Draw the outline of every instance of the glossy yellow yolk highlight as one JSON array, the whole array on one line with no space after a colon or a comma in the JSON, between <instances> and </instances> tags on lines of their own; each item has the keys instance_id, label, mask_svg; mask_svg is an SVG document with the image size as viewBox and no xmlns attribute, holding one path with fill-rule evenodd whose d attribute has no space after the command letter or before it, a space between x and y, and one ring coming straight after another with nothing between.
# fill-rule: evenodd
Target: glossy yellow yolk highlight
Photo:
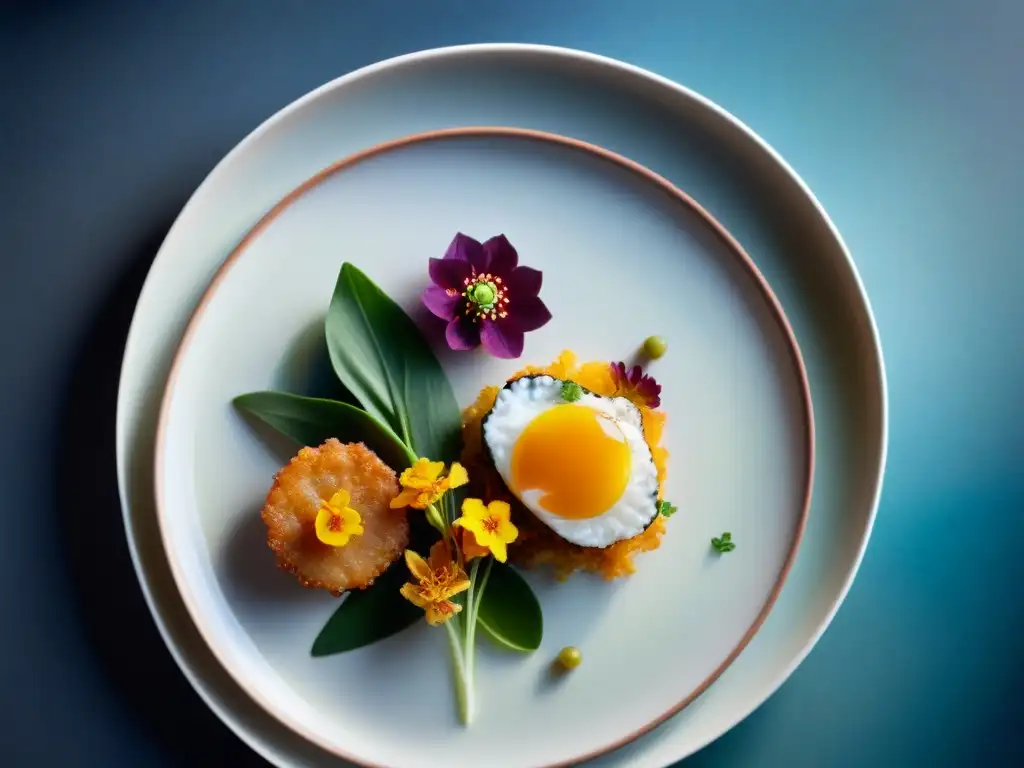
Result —
<instances>
[{"instance_id":1,"label":"glossy yellow yolk highlight","mask_svg":"<svg viewBox=\"0 0 1024 768\"><path fill-rule=\"evenodd\" d=\"M533 419L522 432L513 450L511 465L511 478L513 489L521 498L531 491L540 491L539 506L551 514L570 519L592 518L605 512L620 498L629 480L631 469L630 451L624 437L614 421L586 405L562 404L549 409Z\"/></svg>"}]
</instances>

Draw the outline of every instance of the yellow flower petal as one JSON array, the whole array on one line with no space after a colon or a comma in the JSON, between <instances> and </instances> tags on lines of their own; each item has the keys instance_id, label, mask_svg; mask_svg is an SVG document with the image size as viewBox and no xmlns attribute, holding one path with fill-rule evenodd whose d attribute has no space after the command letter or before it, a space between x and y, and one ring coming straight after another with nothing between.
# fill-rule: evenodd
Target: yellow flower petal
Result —
<instances>
[{"instance_id":1,"label":"yellow flower petal","mask_svg":"<svg viewBox=\"0 0 1024 768\"><path fill-rule=\"evenodd\" d=\"M507 550L505 542L504 542L496 538L489 541L489 548L496 560L503 563L507 561Z\"/></svg>"},{"instance_id":2,"label":"yellow flower petal","mask_svg":"<svg viewBox=\"0 0 1024 768\"><path fill-rule=\"evenodd\" d=\"M462 609L459 605L449 602L449 598L469 589L470 581L465 572L459 564L453 561L447 543L443 540L439 540L432 546L428 562L411 550L407 550L405 554L407 566L419 584L406 583L400 590L403 597L426 611L428 623L441 624Z\"/></svg>"},{"instance_id":3,"label":"yellow flower petal","mask_svg":"<svg viewBox=\"0 0 1024 768\"><path fill-rule=\"evenodd\" d=\"M557 360L551 367L557 370L560 375L554 377L564 379L572 379L576 371L577 358L574 352L567 350L563 350L560 354Z\"/></svg>"},{"instance_id":4,"label":"yellow flower petal","mask_svg":"<svg viewBox=\"0 0 1024 768\"><path fill-rule=\"evenodd\" d=\"M510 522L511 508L507 502L495 501L485 506L480 499L465 499L462 509L463 513L453 524L470 532L478 545L487 548L501 563L507 560L507 544L512 543L518 536L518 529Z\"/></svg>"},{"instance_id":5,"label":"yellow flower petal","mask_svg":"<svg viewBox=\"0 0 1024 768\"><path fill-rule=\"evenodd\" d=\"M353 536L364 534L361 518L357 510L347 506L350 500L350 496L347 490L342 489L335 493L329 501L323 503L317 513L314 525L316 535L319 541L333 547L342 547L347 545Z\"/></svg>"},{"instance_id":6,"label":"yellow flower petal","mask_svg":"<svg viewBox=\"0 0 1024 768\"><path fill-rule=\"evenodd\" d=\"M406 550L405 555L406 564L410 572L418 581L423 582L429 580L432 576L432 569L422 557L417 553L411 550Z\"/></svg>"},{"instance_id":7,"label":"yellow flower petal","mask_svg":"<svg viewBox=\"0 0 1024 768\"><path fill-rule=\"evenodd\" d=\"M393 499L390 503L390 508L395 509L401 508L413 505L416 501L418 497L418 491L414 489L407 489L400 492L398 496Z\"/></svg>"},{"instance_id":8,"label":"yellow flower petal","mask_svg":"<svg viewBox=\"0 0 1024 768\"><path fill-rule=\"evenodd\" d=\"M442 491L425 490L418 492L416 499L411 505L413 508L423 510L438 500L442 494Z\"/></svg>"},{"instance_id":9,"label":"yellow flower petal","mask_svg":"<svg viewBox=\"0 0 1024 768\"><path fill-rule=\"evenodd\" d=\"M500 523L496 535L498 538L506 544L511 544L517 539L519 531L515 525L506 519Z\"/></svg>"},{"instance_id":10,"label":"yellow flower petal","mask_svg":"<svg viewBox=\"0 0 1024 768\"><path fill-rule=\"evenodd\" d=\"M403 497L408 500L406 505L415 509L424 509L428 504L427 500L431 497L428 492L411 489L401 493L399 497Z\"/></svg>"},{"instance_id":11,"label":"yellow flower petal","mask_svg":"<svg viewBox=\"0 0 1024 768\"><path fill-rule=\"evenodd\" d=\"M463 486L469 482L469 478L467 470L460 463L456 462L451 465L447 478L449 488L455 488Z\"/></svg>"},{"instance_id":12,"label":"yellow flower petal","mask_svg":"<svg viewBox=\"0 0 1024 768\"><path fill-rule=\"evenodd\" d=\"M341 510L349 506L351 499L350 492L346 489L341 489L334 493L330 500L326 503L336 510Z\"/></svg>"},{"instance_id":13,"label":"yellow flower petal","mask_svg":"<svg viewBox=\"0 0 1024 768\"><path fill-rule=\"evenodd\" d=\"M468 498L463 501L461 509L462 513L461 517L455 521L455 525L462 525L467 528L470 527L464 524L468 521L481 521L487 514L487 507L480 499L472 498Z\"/></svg>"},{"instance_id":14,"label":"yellow flower petal","mask_svg":"<svg viewBox=\"0 0 1024 768\"><path fill-rule=\"evenodd\" d=\"M503 522L509 522L511 515L511 508L509 504L502 501L493 501L487 506L486 513L489 518Z\"/></svg>"},{"instance_id":15,"label":"yellow flower petal","mask_svg":"<svg viewBox=\"0 0 1024 768\"><path fill-rule=\"evenodd\" d=\"M462 611L462 605L446 600L429 605L426 609L426 618L429 624L436 626L443 624Z\"/></svg>"},{"instance_id":16,"label":"yellow flower petal","mask_svg":"<svg viewBox=\"0 0 1024 768\"><path fill-rule=\"evenodd\" d=\"M336 547L346 546L352 534L343 524L334 523L337 516L326 504L318 511L315 521L315 532L319 541L329 546Z\"/></svg>"},{"instance_id":17,"label":"yellow flower petal","mask_svg":"<svg viewBox=\"0 0 1024 768\"><path fill-rule=\"evenodd\" d=\"M416 472L415 466L405 469L399 477L399 482L403 489L417 489L429 484L425 482L417 471Z\"/></svg>"},{"instance_id":18,"label":"yellow flower petal","mask_svg":"<svg viewBox=\"0 0 1024 768\"><path fill-rule=\"evenodd\" d=\"M612 396L616 389L609 364L605 362L587 362L580 367L575 380L578 384L596 394L607 396Z\"/></svg>"},{"instance_id":19,"label":"yellow flower petal","mask_svg":"<svg viewBox=\"0 0 1024 768\"><path fill-rule=\"evenodd\" d=\"M338 533L330 532L318 535L319 540L326 545L337 548L347 546L353 535L346 532Z\"/></svg>"},{"instance_id":20,"label":"yellow flower petal","mask_svg":"<svg viewBox=\"0 0 1024 768\"><path fill-rule=\"evenodd\" d=\"M435 502L451 487L458 487L468 482L468 474L462 466L456 463L452 465L451 470L445 477L441 477L445 464L441 462L433 462L421 457L401 474L400 480L403 490L390 504L392 508L410 506L416 509L424 509Z\"/></svg>"},{"instance_id":21,"label":"yellow flower petal","mask_svg":"<svg viewBox=\"0 0 1024 768\"><path fill-rule=\"evenodd\" d=\"M416 606L424 610L428 608L432 603L423 596L422 592L417 586L410 583L405 583L400 589L400 593L403 597Z\"/></svg>"},{"instance_id":22,"label":"yellow flower petal","mask_svg":"<svg viewBox=\"0 0 1024 768\"><path fill-rule=\"evenodd\" d=\"M487 546L489 535L484 525L483 519L473 516L463 515L452 524L472 533L478 543L482 546Z\"/></svg>"},{"instance_id":23,"label":"yellow flower petal","mask_svg":"<svg viewBox=\"0 0 1024 768\"><path fill-rule=\"evenodd\" d=\"M355 509L347 505L339 508L338 514L343 517L344 521L348 524L354 525L361 524L361 514Z\"/></svg>"},{"instance_id":24,"label":"yellow flower petal","mask_svg":"<svg viewBox=\"0 0 1024 768\"><path fill-rule=\"evenodd\" d=\"M452 581L438 589L437 599L447 599L456 595L469 589L471 582L463 573L462 577Z\"/></svg>"},{"instance_id":25,"label":"yellow flower petal","mask_svg":"<svg viewBox=\"0 0 1024 768\"><path fill-rule=\"evenodd\" d=\"M428 459L418 458L412 467L405 469L400 478L401 485L406 488L414 488L418 490L428 488L437 480L444 468L444 462L432 462Z\"/></svg>"}]
</instances>

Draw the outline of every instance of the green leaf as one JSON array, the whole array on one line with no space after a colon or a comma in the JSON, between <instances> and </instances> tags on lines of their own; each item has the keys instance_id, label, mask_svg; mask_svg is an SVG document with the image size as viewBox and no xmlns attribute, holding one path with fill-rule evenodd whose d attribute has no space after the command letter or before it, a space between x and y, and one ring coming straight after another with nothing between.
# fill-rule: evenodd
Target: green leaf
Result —
<instances>
[{"instance_id":1,"label":"green leaf","mask_svg":"<svg viewBox=\"0 0 1024 768\"><path fill-rule=\"evenodd\" d=\"M397 561L367 589L349 593L325 625L315 640L311 649L311 656L322 657L356 649L386 638L412 625L418 620L423 620L424 612L401 596L399 590L407 576L406 569L402 561Z\"/></svg>"},{"instance_id":2,"label":"green leaf","mask_svg":"<svg viewBox=\"0 0 1024 768\"><path fill-rule=\"evenodd\" d=\"M445 373L422 334L406 313L363 273L347 262L342 267L326 319L326 338L331 361L340 380L355 395L370 414L389 425L417 455L447 462L457 458L460 444L461 411Z\"/></svg>"},{"instance_id":3,"label":"green leaf","mask_svg":"<svg viewBox=\"0 0 1024 768\"><path fill-rule=\"evenodd\" d=\"M417 458L398 438L391 429L360 409L338 401L303 397L281 392L263 391L240 395L233 400L236 407L256 417L302 446L318 446L331 437L347 442L363 442L397 472L409 466Z\"/></svg>"},{"instance_id":4,"label":"green leaf","mask_svg":"<svg viewBox=\"0 0 1024 768\"><path fill-rule=\"evenodd\" d=\"M667 501L664 500L659 503L659 513L663 516L667 518L672 516L677 511L677 507L676 507Z\"/></svg>"},{"instance_id":5,"label":"green leaf","mask_svg":"<svg viewBox=\"0 0 1024 768\"><path fill-rule=\"evenodd\" d=\"M492 566L488 580L480 602L478 617L479 624L491 638L500 644L514 650L528 652L539 648L543 633L543 619L540 604L529 585L512 566L495 561Z\"/></svg>"}]
</instances>

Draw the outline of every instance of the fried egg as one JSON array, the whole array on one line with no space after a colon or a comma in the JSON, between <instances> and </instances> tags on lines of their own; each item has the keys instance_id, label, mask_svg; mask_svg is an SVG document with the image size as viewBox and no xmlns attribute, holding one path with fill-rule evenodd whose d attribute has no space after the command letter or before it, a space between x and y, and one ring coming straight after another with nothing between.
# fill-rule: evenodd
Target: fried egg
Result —
<instances>
[{"instance_id":1,"label":"fried egg","mask_svg":"<svg viewBox=\"0 0 1024 768\"><path fill-rule=\"evenodd\" d=\"M575 402L566 402L562 394L563 382L549 376L523 377L504 386L483 423L483 435L495 467L509 489L535 516L566 541L585 547L604 547L642 533L658 514L658 484L656 467L643 433L641 413L633 403L622 397L604 397L584 391Z\"/></svg>"}]
</instances>

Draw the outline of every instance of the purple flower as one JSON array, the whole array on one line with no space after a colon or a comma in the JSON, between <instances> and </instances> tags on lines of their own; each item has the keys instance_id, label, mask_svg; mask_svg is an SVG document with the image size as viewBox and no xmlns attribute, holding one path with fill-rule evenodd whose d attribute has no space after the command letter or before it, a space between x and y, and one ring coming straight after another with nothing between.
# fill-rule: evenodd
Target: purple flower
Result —
<instances>
[{"instance_id":1,"label":"purple flower","mask_svg":"<svg viewBox=\"0 0 1024 768\"><path fill-rule=\"evenodd\" d=\"M652 376L643 374L641 367L637 365L628 371L625 362L611 363L611 375L616 388L615 395L625 397L637 405L645 406L653 409L660 406L660 399L661 387Z\"/></svg>"},{"instance_id":2,"label":"purple flower","mask_svg":"<svg viewBox=\"0 0 1024 768\"><path fill-rule=\"evenodd\" d=\"M449 246L443 259L430 258L429 273L433 284L424 291L421 299L431 313L448 322L446 333L447 344L454 350L469 350L481 345L495 357L510 359L521 357L524 345L524 334L544 326L551 318L551 314L539 296L543 274L538 270L518 265L518 253L504 235L494 236L483 244L459 232Z\"/></svg>"}]
</instances>

